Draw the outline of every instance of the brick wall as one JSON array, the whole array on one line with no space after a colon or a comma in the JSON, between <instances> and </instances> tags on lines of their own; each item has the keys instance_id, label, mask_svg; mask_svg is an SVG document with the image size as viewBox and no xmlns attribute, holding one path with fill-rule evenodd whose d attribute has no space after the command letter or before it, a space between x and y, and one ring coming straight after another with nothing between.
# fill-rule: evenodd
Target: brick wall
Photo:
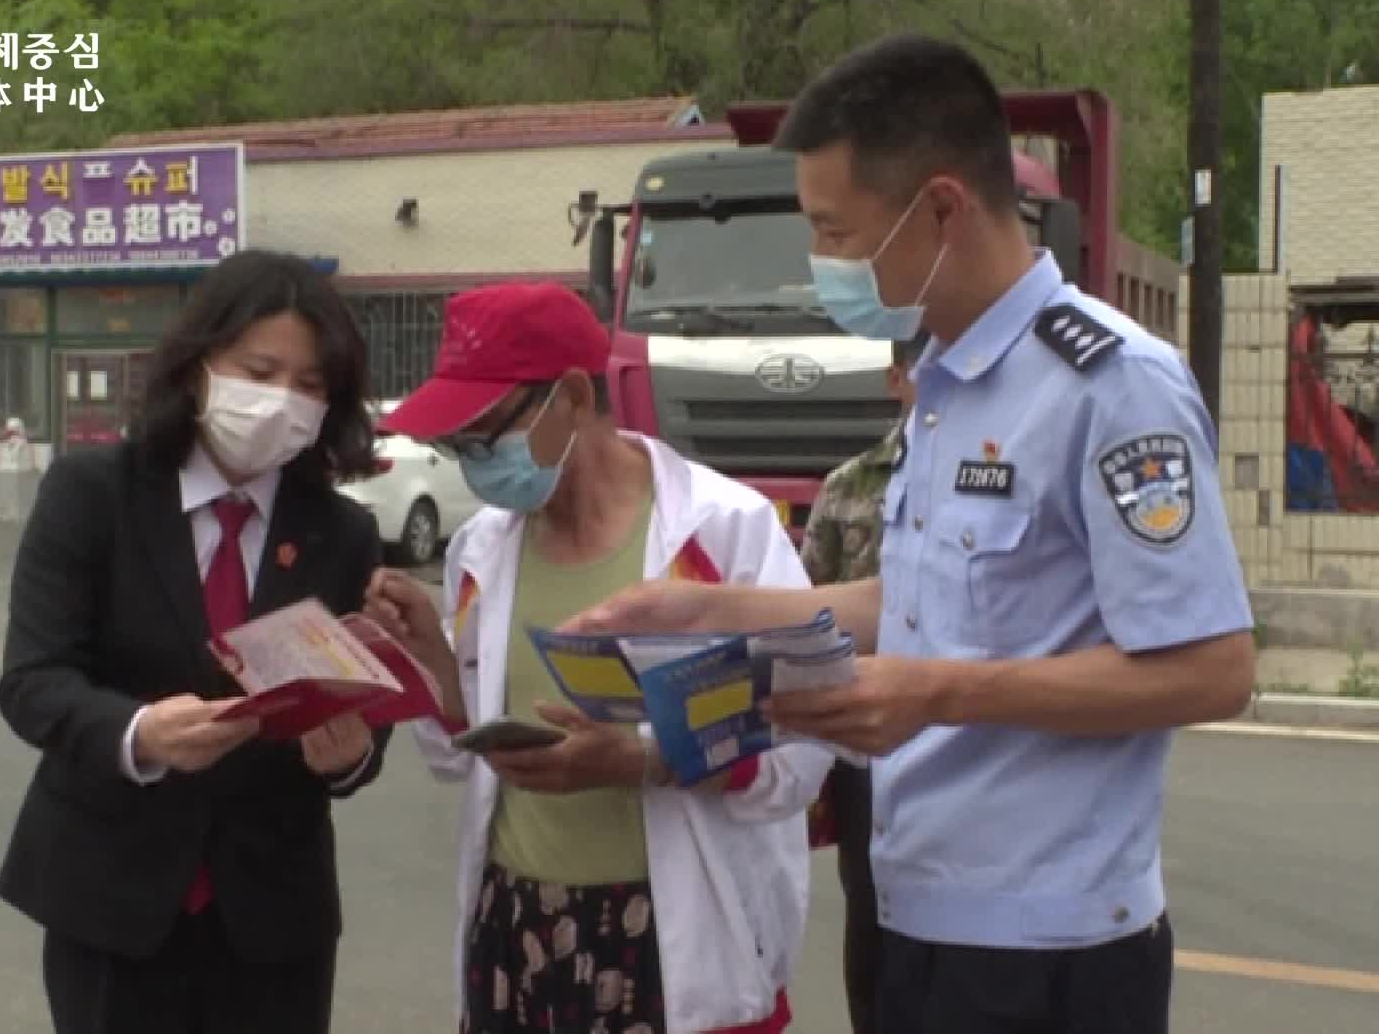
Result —
<instances>
[{"instance_id":1,"label":"brick wall","mask_svg":"<svg viewBox=\"0 0 1379 1034\"><path fill-rule=\"evenodd\" d=\"M247 169L248 240L251 244L339 258L341 276L375 276L583 269L587 264L587 243L574 249L566 211L581 189L595 189L606 202L627 201L641 167L652 157L723 146L722 142L703 140L456 153L321 161L254 162ZM393 218L401 201L410 197L419 201L417 225L408 227Z\"/></svg>"},{"instance_id":2,"label":"brick wall","mask_svg":"<svg viewBox=\"0 0 1379 1034\"><path fill-rule=\"evenodd\" d=\"M1286 387L1286 283L1321 283L1343 276L1379 276L1379 207L1371 191L1379 165L1379 86L1359 86L1304 93L1268 94L1262 101L1259 243L1261 267L1271 266L1276 233L1275 168L1282 166L1282 276L1227 277L1227 330L1223 360L1223 483L1232 506L1232 522L1252 586L1282 584L1379 589L1379 521L1371 516L1337 514L1314 516L1284 513L1282 470ZM1260 455L1261 489L1270 491L1274 511L1268 528L1252 521L1251 491L1233 486L1231 461ZM1362 347L1364 326L1330 333L1335 347Z\"/></svg>"},{"instance_id":3,"label":"brick wall","mask_svg":"<svg viewBox=\"0 0 1379 1034\"><path fill-rule=\"evenodd\" d=\"M1282 276L1249 274L1226 276L1220 428L1220 478L1230 523L1247 580L1252 589L1286 585L1379 590L1379 519L1366 515L1289 513L1286 509L1285 454L1287 386L1288 280ZM1187 311L1180 308L1180 341L1187 342ZM1185 279L1179 297L1187 299Z\"/></svg>"},{"instance_id":4,"label":"brick wall","mask_svg":"<svg viewBox=\"0 0 1379 1034\"><path fill-rule=\"evenodd\" d=\"M1379 275L1379 206L1372 192L1379 165L1379 86L1360 86L1305 93L1266 94L1262 101L1259 259L1262 270L1272 269L1275 228L1275 166L1284 167L1283 218L1284 259L1279 271L1296 283L1327 281L1342 275Z\"/></svg>"}]
</instances>

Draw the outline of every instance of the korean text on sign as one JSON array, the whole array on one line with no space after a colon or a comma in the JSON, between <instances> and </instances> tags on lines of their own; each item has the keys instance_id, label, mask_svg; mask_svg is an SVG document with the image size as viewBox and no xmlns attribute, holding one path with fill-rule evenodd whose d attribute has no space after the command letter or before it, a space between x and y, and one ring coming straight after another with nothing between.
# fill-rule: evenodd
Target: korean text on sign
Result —
<instances>
[{"instance_id":1,"label":"korean text on sign","mask_svg":"<svg viewBox=\"0 0 1379 1034\"><path fill-rule=\"evenodd\" d=\"M211 265L243 247L242 194L242 147L232 145L0 157L0 270L49 268L56 269L160 265Z\"/></svg>"}]
</instances>

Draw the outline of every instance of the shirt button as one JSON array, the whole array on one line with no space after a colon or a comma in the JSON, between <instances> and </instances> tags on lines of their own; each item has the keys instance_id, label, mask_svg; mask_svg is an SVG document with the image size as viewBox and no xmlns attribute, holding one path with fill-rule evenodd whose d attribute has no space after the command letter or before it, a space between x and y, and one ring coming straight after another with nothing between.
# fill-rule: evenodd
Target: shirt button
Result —
<instances>
[{"instance_id":1,"label":"shirt button","mask_svg":"<svg viewBox=\"0 0 1379 1034\"><path fill-rule=\"evenodd\" d=\"M924 420L925 425L932 428L938 423L939 417L936 412L930 411L925 415Z\"/></svg>"},{"instance_id":2,"label":"shirt button","mask_svg":"<svg viewBox=\"0 0 1379 1034\"><path fill-rule=\"evenodd\" d=\"M973 535L970 531L964 531L961 537L961 541L964 548L969 550L973 549L975 543L975 539Z\"/></svg>"},{"instance_id":3,"label":"shirt button","mask_svg":"<svg viewBox=\"0 0 1379 1034\"><path fill-rule=\"evenodd\" d=\"M922 516L916 516L913 521L913 526L915 531L922 531L924 527L924 520Z\"/></svg>"},{"instance_id":4,"label":"shirt button","mask_svg":"<svg viewBox=\"0 0 1379 1034\"><path fill-rule=\"evenodd\" d=\"M1129 918L1130 912L1125 906L1120 906L1115 909L1112 917L1115 922L1119 924L1123 923Z\"/></svg>"},{"instance_id":5,"label":"shirt button","mask_svg":"<svg viewBox=\"0 0 1379 1034\"><path fill-rule=\"evenodd\" d=\"M879 837L883 837L886 833L886 827L883 822L877 821L874 825L873 830L874 834Z\"/></svg>"},{"instance_id":6,"label":"shirt button","mask_svg":"<svg viewBox=\"0 0 1379 1034\"><path fill-rule=\"evenodd\" d=\"M916 615L911 614L906 616L905 621L907 628L911 631L917 630L918 623Z\"/></svg>"}]
</instances>

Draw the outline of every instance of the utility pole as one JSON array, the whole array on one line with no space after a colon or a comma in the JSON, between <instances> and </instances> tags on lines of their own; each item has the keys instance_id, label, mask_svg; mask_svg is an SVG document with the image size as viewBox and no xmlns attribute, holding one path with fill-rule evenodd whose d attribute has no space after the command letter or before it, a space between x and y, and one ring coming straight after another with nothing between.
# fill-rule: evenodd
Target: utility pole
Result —
<instances>
[{"instance_id":1,"label":"utility pole","mask_svg":"<svg viewBox=\"0 0 1379 1034\"><path fill-rule=\"evenodd\" d=\"M1190 103L1188 142L1190 210L1193 222L1192 262L1189 274L1189 362L1213 422L1219 423L1219 415L1223 322L1223 297L1221 271L1221 194L1218 174L1220 166L1221 46L1220 0L1190 0L1191 24Z\"/></svg>"}]
</instances>

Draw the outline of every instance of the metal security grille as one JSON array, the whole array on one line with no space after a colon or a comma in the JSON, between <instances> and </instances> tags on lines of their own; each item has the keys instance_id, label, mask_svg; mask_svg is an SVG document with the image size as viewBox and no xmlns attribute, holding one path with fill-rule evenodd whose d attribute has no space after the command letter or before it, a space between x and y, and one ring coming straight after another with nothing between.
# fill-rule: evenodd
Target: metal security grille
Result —
<instances>
[{"instance_id":1,"label":"metal security grille","mask_svg":"<svg viewBox=\"0 0 1379 1034\"><path fill-rule=\"evenodd\" d=\"M1289 339L1287 426L1287 503L1289 509L1379 514L1379 278L1345 277L1326 284L1293 285L1289 292L1296 308Z\"/></svg>"},{"instance_id":2,"label":"metal security grille","mask_svg":"<svg viewBox=\"0 0 1379 1034\"><path fill-rule=\"evenodd\" d=\"M1379 339L1373 326L1368 327L1358 347L1338 348L1328 341L1318 353L1291 355L1290 426L1312 428L1311 445L1321 447L1311 459L1322 475L1304 469L1308 457L1295 447L1300 443L1290 442L1289 506L1293 509L1372 513L1379 512L1379 388ZM1326 385L1324 391L1306 390L1308 384Z\"/></svg>"},{"instance_id":3,"label":"metal security grille","mask_svg":"<svg viewBox=\"0 0 1379 1034\"><path fill-rule=\"evenodd\" d=\"M443 323L447 293L392 292L346 295L346 301L353 312L368 346L370 371L373 393L381 399L401 398L414 390L430 375Z\"/></svg>"}]
</instances>

